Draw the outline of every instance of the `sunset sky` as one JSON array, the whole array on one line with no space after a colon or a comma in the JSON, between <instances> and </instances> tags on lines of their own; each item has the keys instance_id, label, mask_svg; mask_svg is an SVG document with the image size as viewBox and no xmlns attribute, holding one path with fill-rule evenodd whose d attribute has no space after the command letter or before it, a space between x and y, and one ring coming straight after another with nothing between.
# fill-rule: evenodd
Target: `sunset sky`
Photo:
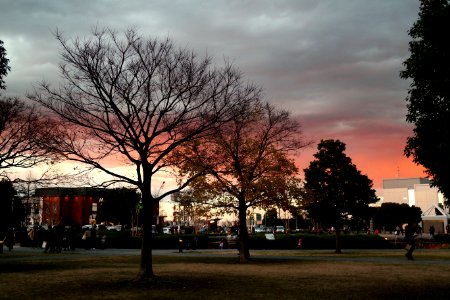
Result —
<instances>
[{"instance_id":1,"label":"sunset sky","mask_svg":"<svg viewBox=\"0 0 450 300\"><path fill-rule=\"evenodd\" d=\"M383 178L424 176L421 168L414 165L411 160L404 157L403 152L406 137L411 134L412 126L405 121L408 82L399 78L403 62L408 55L408 30L418 17L419 2L414 0L361 0L223 1L105 1L70 1L52 0L42 1L0 0L0 38L4 43L12 70L5 79L7 88L1 95L25 97L26 92L32 90L34 84L44 79L53 82L59 81L59 46L52 33L57 28L68 37L87 37L92 27L106 26L119 30L135 27L142 35L153 37L171 37L179 46L192 48L200 55L209 54L219 66L226 59L231 60L244 74L247 80L262 86L266 100L290 111L302 124L305 137L314 141L316 145L298 155L298 166L302 169L308 165L320 139L339 139L347 145L347 154L362 172L372 179L376 188L380 188Z\"/></svg>"}]
</instances>

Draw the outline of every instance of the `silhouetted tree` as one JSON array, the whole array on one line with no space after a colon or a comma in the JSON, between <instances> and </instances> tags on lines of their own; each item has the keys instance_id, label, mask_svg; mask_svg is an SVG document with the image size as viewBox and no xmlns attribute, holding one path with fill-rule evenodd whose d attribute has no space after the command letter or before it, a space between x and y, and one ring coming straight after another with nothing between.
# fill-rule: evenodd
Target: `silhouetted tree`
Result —
<instances>
[{"instance_id":1,"label":"silhouetted tree","mask_svg":"<svg viewBox=\"0 0 450 300\"><path fill-rule=\"evenodd\" d=\"M344 153L346 147L344 143L338 140L323 140L317 145L318 152L314 154L315 160L311 162L308 168L304 170L305 174L305 190L307 195L304 199L309 201L306 207L310 216L324 224L328 224L334 226L336 231L336 253L341 253L340 238L340 233L343 222L350 216L354 218L361 214L367 212L368 204L378 201L372 186L372 182L367 176L362 174L352 162L351 158Z\"/></svg>"},{"instance_id":2,"label":"silhouetted tree","mask_svg":"<svg viewBox=\"0 0 450 300\"><path fill-rule=\"evenodd\" d=\"M10 70L11 69L9 65L8 66L9 61L10 60L6 58L6 50L3 45L3 41L0 40L0 90L6 88L5 83L3 78L5 77Z\"/></svg>"},{"instance_id":3,"label":"silhouetted tree","mask_svg":"<svg viewBox=\"0 0 450 300\"><path fill-rule=\"evenodd\" d=\"M421 216L422 212L420 208L414 206L410 207L408 204L388 203L384 203L378 208L372 208L376 211L374 213L374 223L377 228L385 227L386 230L395 230L397 226L401 227L403 224L410 223L419 223L421 220Z\"/></svg>"},{"instance_id":4,"label":"silhouetted tree","mask_svg":"<svg viewBox=\"0 0 450 300\"><path fill-rule=\"evenodd\" d=\"M187 49L178 49L170 39L160 40L144 38L131 29L119 34L112 30L94 30L92 38L67 40L57 31L56 36L62 47L62 63L60 67L64 82L61 87L55 89L45 82L30 97L48 110L50 117L59 121L61 125L53 129L58 132L58 138L47 146L61 157L98 169L114 178L107 183L124 182L139 188L142 197L144 233L139 274L141 278L150 278L154 276L152 265L152 225L158 217L159 201L172 193L179 191L200 174L194 173L184 179L180 186L162 193L152 191L152 186L156 184L154 175L171 172L174 166L165 158L189 141L211 134L211 130L231 118L230 112L235 112L234 106L258 98L259 89L244 83L241 75L230 63L221 68L214 68L209 57L201 58ZM136 172L115 168L110 163L111 159L131 165Z\"/></svg>"},{"instance_id":5,"label":"silhouetted tree","mask_svg":"<svg viewBox=\"0 0 450 300\"><path fill-rule=\"evenodd\" d=\"M40 148L41 143L45 143L52 132L52 125L49 125L51 121L42 117L36 109L15 98L0 99L0 172L12 168L27 168L35 166L50 159L48 150Z\"/></svg>"},{"instance_id":6,"label":"silhouetted tree","mask_svg":"<svg viewBox=\"0 0 450 300\"><path fill-rule=\"evenodd\" d=\"M275 208L270 208L265 212L264 219L265 225L268 227L272 227L280 224L281 222L281 221L278 217L277 209Z\"/></svg>"},{"instance_id":7,"label":"silhouetted tree","mask_svg":"<svg viewBox=\"0 0 450 300\"><path fill-rule=\"evenodd\" d=\"M403 79L412 79L407 99L408 105L407 121L415 125L413 136L408 137L405 152L407 157L412 156L415 163L422 165L432 180L433 185L437 186L447 199L450 199L450 145L450 38L450 5L448 0L421 0L419 18L408 31L412 39L409 44L410 57L405 60L404 64L405 68L400 74Z\"/></svg>"}]
</instances>

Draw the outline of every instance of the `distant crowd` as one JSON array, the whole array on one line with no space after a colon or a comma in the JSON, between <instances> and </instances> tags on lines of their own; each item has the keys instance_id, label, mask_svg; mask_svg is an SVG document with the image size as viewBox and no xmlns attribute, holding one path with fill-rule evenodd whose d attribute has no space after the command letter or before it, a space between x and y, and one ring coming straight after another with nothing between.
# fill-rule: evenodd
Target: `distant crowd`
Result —
<instances>
[{"instance_id":1,"label":"distant crowd","mask_svg":"<svg viewBox=\"0 0 450 300\"><path fill-rule=\"evenodd\" d=\"M15 243L19 241L22 244L35 248L42 248L45 253L59 253L63 251L74 251L76 247L82 247L88 250L91 249L104 249L106 244L106 227L102 225L99 226L95 225L88 227L82 227L77 225L69 226L34 226L27 229L26 236L20 231L16 231L12 228L8 229L3 240L5 245L10 252L13 248Z\"/></svg>"}]
</instances>

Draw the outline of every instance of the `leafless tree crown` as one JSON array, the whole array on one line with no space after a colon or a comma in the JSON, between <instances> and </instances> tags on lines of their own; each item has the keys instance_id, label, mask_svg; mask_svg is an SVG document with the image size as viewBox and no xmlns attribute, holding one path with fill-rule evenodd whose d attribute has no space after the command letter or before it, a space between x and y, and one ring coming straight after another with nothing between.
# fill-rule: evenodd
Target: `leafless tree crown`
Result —
<instances>
[{"instance_id":1,"label":"leafless tree crown","mask_svg":"<svg viewBox=\"0 0 450 300\"><path fill-rule=\"evenodd\" d=\"M61 121L59 140L53 143L55 151L69 159L86 163L128 182L138 184L144 169L149 168L153 174L165 167L164 157L180 145L189 140L211 133L210 129L220 125L231 118L236 106L246 102L257 101L260 92L259 88L250 84L244 84L240 72L227 62L222 68L213 68L210 57L199 58L194 52L181 48L177 48L170 39L161 40L144 38L132 29L120 34L112 30L93 30L93 38L66 40L60 32L55 33L61 45L63 63L59 66L65 83L56 89L43 82L30 97L48 109L53 115ZM103 158L119 155L126 162L138 167L138 181L113 172L100 163Z\"/></svg>"},{"instance_id":2,"label":"leafless tree crown","mask_svg":"<svg viewBox=\"0 0 450 300\"><path fill-rule=\"evenodd\" d=\"M41 141L46 139L48 131L47 122L41 118L39 112L33 107L27 105L22 101L16 98L4 98L0 100L0 171L5 171L11 168L25 168L32 167L47 160L47 151L38 146Z\"/></svg>"}]
</instances>

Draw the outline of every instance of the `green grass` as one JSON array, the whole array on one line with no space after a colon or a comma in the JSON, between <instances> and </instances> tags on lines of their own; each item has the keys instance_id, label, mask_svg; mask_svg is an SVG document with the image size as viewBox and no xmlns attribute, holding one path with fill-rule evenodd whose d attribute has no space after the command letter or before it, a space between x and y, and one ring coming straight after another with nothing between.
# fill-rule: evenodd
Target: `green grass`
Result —
<instances>
[{"instance_id":1,"label":"green grass","mask_svg":"<svg viewBox=\"0 0 450 300\"><path fill-rule=\"evenodd\" d=\"M344 250L343 254L338 255L329 250L310 250L306 251L280 250L271 251L267 250L252 251L252 261L247 264L238 264L235 250L223 251L187 251L183 254L174 254L170 256L154 256L154 271L159 276L159 280L144 284L135 280L138 270L139 256L94 256L75 254L62 254L26 253L13 252L0 255L0 299L91 299L241 299L447 299L450 294L450 250L416 250L415 255L416 261L406 261L403 250Z\"/></svg>"}]
</instances>

